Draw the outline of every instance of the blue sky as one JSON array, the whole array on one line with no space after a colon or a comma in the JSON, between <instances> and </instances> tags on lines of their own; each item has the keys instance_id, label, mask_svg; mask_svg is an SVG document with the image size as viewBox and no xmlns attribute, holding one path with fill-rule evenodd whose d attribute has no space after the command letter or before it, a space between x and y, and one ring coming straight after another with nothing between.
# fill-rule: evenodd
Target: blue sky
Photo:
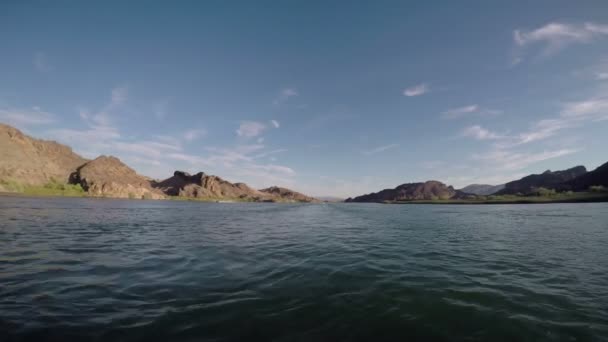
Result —
<instances>
[{"instance_id":1,"label":"blue sky","mask_svg":"<svg viewBox=\"0 0 608 342\"><path fill-rule=\"evenodd\" d=\"M565 168L580 164L594 169L608 159L608 1L436 1L432 4L401 1L213 1L145 2L0 1L0 122L11 124L34 136L61 141L88 158L107 153L119 157L142 174L157 178L169 177L174 170L202 171L258 187L282 185L313 195L353 196L409 182L436 179L458 187L473 183L497 184L532 173Z\"/></svg>"}]
</instances>

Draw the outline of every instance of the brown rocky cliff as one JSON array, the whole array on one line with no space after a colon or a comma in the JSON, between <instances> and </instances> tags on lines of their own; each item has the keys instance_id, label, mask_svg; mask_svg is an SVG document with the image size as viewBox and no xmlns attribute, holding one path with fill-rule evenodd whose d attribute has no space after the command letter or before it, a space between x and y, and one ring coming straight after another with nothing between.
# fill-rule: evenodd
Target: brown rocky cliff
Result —
<instances>
[{"instance_id":1,"label":"brown rocky cliff","mask_svg":"<svg viewBox=\"0 0 608 342\"><path fill-rule=\"evenodd\" d=\"M317 199L292 190L285 188L273 186L265 189L261 189L260 191L266 193L279 197L284 200L288 201L301 202L307 202L316 203L321 202Z\"/></svg>"},{"instance_id":2,"label":"brown rocky cliff","mask_svg":"<svg viewBox=\"0 0 608 342\"><path fill-rule=\"evenodd\" d=\"M32 185L42 185L53 181L62 183L66 183L71 173L88 160L73 152L71 148L53 141L35 139L8 125L0 124L0 180L11 181Z\"/></svg>"},{"instance_id":3,"label":"brown rocky cliff","mask_svg":"<svg viewBox=\"0 0 608 342\"><path fill-rule=\"evenodd\" d=\"M151 186L150 181L145 177L140 175L123 163L117 158L109 156L101 156L84 164L71 174L69 182L73 184L80 184L87 193L92 196L120 198L137 198L156 199L165 198L164 194Z\"/></svg>"}]
</instances>

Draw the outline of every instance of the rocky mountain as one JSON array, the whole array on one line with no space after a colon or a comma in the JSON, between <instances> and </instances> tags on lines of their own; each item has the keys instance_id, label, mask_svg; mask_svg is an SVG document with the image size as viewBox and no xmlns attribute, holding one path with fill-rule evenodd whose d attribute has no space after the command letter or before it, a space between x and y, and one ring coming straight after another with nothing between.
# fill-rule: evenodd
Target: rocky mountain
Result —
<instances>
[{"instance_id":1,"label":"rocky mountain","mask_svg":"<svg viewBox=\"0 0 608 342\"><path fill-rule=\"evenodd\" d=\"M197 198L233 199L259 201L270 200L270 197L250 187L243 183L231 183L219 177L211 175L207 175L202 172L192 175L186 172L180 171L175 171L173 176L162 181L154 183L153 186L168 195Z\"/></svg>"},{"instance_id":2,"label":"rocky mountain","mask_svg":"<svg viewBox=\"0 0 608 342\"><path fill-rule=\"evenodd\" d=\"M175 171L173 176L162 181L154 183L153 186L168 195L196 198L206 198L232 200L240 200L262 202L316 202L316 199L288 189L276 187L272 187L261 190L254 189L243 183L232 183L216 176L206 174L202 172L192 175L186 172L180 171Z\"/></svg>"},{"instance_id":3,"label":"rocky mountain","mask_svg":"<svg viewBox=\"0 0 608 342\"><path fill-rule=\"evenodd\" d=\"M548 170L541 174L535 174L524 177L518 180L506 183L505 188L496 193L497 195L512 194L520 194L525 195L533 193L535 188L547 188L552 189L559 188L562 184L573 180L587 173L585 166L577 166L566 170L551 172L553 171Z\"/></svg>"},{"instance_id":4,"label":"rocky mountain","mask_svg":"<svg viewBox=\"0 0 608 342\"><path fill-rule=\"evenodd\" d=\"M16 191L3 186L13 184L33 186L45 186L50 183L69 184L79 184L89 196L102 197L159 199L175 196L224 200L234 200L280 202L316 202L316 199L285 188L273 187L261 190L254 189L243 183L231 183L219 177L205 174L201 172L193 175L177 170L172 177L161 181L153 181L144 176L140 175L117 158L110 156L101 156L89 161L73 152L71 148L53 141L35 139L8 125L0 124L0 191Z\"/></svg>"},{"instance_id":5,"label":"rocky mountain","mask_svg":"<svg viewBox=\"0 0 608 342\"><path fill-rule=\"evenodd\" d=\"M0 124L0 180L17 182L29 185L42 185L51 182L67 183L71 173L88 160L73 152L71 148L53 141L49 141L32 138L24 134L19 130L8 125Z\"/></svg>"},{"instance_id":6,"label":"rocky mountain","mask_svg":"<svg viewBox=\"0 0 608 342\"><path fill-rule=\"evenodd\" d=\"M164 194L160 191L152 187L150 181L145 177L140 175L123 163L117 158L110 156L100 156L93 160L89 161L78 167L76 171L71 174L69 179L69 183L74 184L80 184L83 189L91 196L102 197L125 198L156 199L165 198Z\"/></svg>"},{"instance_id":7,"label":"rocky mountain","mask_svg":"<svg viewBox=\"0 0 608 342\"><path fill-rule=\"evenodd\" d=\"M427 200L448 199L457 198L463 194L455 190L452 186L448 186L438 181L428 181L423 183L409 183L400 185L393 189L386 189L376 193L373 193L353 198L349 198L344 202L374 202L397 201Z\"/></svg>"},{"instance_id":8,"label":"rocky mountain","mask_svg":"<svg viewBox=\"0 0 608 342\"><path fill-rule=\"evenodd\" d=\"M312 197L307 196L303 194L286 188L273 186L265 189L261 189L260 192L272 195L280 198L285 201L298 202L321 202L317 199Z\"/></svg>"},{"instance_id":9,"label":"rocky mountain","mask_svg":"<svg viewBox=\"0 0 608 342\"><path fill-rule=\"evenodd\" d=\"M503 189L504 189L505 185L504 184L498 185L476 184L471 184L459 190L460 191L464 193L478 195L491 195Z\"/></svg>"},{"instance_id":10,"label":"rocky mountain","mask_svg":"<svg viewBox=\"0 0 608 342\"><path fill-rule=\"evenodd\" d=\"M592 186L601 186L608 187L608 161L594 170L583 174L571 180L564 183L557 188L560 190L583 191L587 190Z\"/></svg>"}]
</instances>

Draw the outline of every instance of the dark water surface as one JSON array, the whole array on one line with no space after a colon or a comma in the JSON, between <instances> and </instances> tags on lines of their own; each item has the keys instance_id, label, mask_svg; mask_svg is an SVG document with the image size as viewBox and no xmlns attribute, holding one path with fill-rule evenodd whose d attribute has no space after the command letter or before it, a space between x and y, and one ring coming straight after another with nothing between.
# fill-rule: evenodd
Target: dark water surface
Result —
<instances>
[{"instance_id":1,"label":"dark water surface","mask_svg":"<svg viewBox=\"0 0 608 342\"><path fill-rule=\"evenodd\" d=\"M218 204L187 202L74 199L44 199L0 197L0 341L26 340L171 341L355 341L401 340L582 341L608 340L608 204L490 205L466 206L350 204L308 205L270 204Z\"/></svg>"}]
</instances>

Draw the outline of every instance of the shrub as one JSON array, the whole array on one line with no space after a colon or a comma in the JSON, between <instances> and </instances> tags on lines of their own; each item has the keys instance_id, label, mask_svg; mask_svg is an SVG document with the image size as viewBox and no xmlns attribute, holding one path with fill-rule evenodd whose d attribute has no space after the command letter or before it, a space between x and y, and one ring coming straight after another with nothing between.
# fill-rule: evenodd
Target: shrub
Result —
<instances>
[{"instance_id":1,"label":"shrub","mask_svg":"<svg viewBox=\"0 0 608 342\"><path fill-rule=\"evenodd\" d=\"M605 187L601 185L597 185L589 187L589 191L594 192L608 192L608 188Z\"/></svg>"},{"instance_id":2,"label":"shrub","mask_svg":"<svg viewBox=\"0 0 608 342\"><path fill-rule=\"evenodd\" d=\"M533 189L532 193L543 197L552 197L556 195L558 193L553 189L549 189L541 187L535 189Z\"/></svg>"}]
</instances>

